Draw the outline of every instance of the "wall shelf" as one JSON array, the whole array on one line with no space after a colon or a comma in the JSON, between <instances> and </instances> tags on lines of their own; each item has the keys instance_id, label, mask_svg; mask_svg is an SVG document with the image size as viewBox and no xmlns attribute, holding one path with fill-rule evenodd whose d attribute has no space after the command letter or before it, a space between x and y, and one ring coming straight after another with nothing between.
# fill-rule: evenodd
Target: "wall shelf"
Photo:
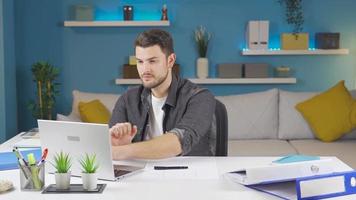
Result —
<instances>
[{"instance_id":1,"label":"wall shelf","mask_svg":"<svg viewBox=\"0 0 356 200\"><path fill-rule=\"evenodd\" d=\"M296 78L210 78L206 79L188 79L194 83L199 84L294 84L297 82ZM141 84L141 83L140 79L116 79L115 82L118 85L134 85Z\"/></svg>"},{"instance_id":2,"label":"wall shelf","mask_svg":"<svg viewBox=\"0 0 356 200\"><path fill-rule=\"evenodd\" d=\"M349 54L349 49L331 49L327 50L323 49L316 49L314 50L244 50L242 51L242 55L248 55L246 56L253 55L345 55Z\"/></svg>"},{"instance_id":3,"label":"wall shelf","mask_svg":"<svg viewBox=\"0 0 356 200\"><path fill-rule=\"evenodd\" d=\"M170 21L64 21L64 26L67 27L132 27L153 26L168 26L170 25Z\"/></svg>"}]
</instances>

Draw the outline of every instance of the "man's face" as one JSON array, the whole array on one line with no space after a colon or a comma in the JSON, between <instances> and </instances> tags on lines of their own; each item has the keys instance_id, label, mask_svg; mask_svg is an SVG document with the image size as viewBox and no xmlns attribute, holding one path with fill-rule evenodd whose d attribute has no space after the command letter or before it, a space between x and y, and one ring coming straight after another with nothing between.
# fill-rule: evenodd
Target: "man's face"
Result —
<instances>
[{"instance_id":1,"label":"man's face","mask_svg":"<svg viewBox=\"0 0 356 200\"><path fill-rule=\"evenodd\" d=\"M174 54L171 55L167 58L158 45L155 45L150 47L145 48L137 46L136 48L137 68L138 72L141 79L145 88L154 88L160 85L167 77L169 73L169 69L173 66L174 60L172 64L170 57Z\"/></svg>"}]
</instances>

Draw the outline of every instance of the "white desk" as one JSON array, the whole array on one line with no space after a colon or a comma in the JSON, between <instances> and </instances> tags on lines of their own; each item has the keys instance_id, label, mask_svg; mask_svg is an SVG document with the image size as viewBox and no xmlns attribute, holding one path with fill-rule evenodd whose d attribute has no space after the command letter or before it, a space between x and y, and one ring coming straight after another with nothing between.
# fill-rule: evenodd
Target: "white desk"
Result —
<instances>
[{"instance_id":1,"label":"white desk","mask_svg":"<svg viewBox=\"0 0 356 200\"><path fill-rule=\"evenodd\" d=\"M176 157L171 160L185 162L189 159L189 162L208 162L214 166L216 162L218 177L210 179L201 179L195 180L191 178L183 179L168 177L156 179L149 174L151 169L146 169L141 173L125 178L118 182L113 182L99 181L99 183L106 183L107 186L102 194L42 194L39 192L26 192L19 189L19 170L0 171L0 179L7 179L12 181L15 186L15 190L4 194L0 194L0 200L16 200L25 199L29 200L60 199L76 200L81 199L137 199L151 200L166 199L172 200L195 199L209 200L212 199L227 200L246 199L261 200L278 199L278 198L250 189L232 182L222 177L225 172L232 171L244 167L260 165L268 163L277 158L275 157ZM11 139L0 146L0 151L10 151L12 143L18 141L18 135ZM340 171L352 169L334 157L335 165ZM54 175L46 174L46 186L54 183ZM81 183L81 178L72 177L71 183ZM151 164L157 162L163 162L162 161L151 161Z\"/></svg>"}]
</instances>

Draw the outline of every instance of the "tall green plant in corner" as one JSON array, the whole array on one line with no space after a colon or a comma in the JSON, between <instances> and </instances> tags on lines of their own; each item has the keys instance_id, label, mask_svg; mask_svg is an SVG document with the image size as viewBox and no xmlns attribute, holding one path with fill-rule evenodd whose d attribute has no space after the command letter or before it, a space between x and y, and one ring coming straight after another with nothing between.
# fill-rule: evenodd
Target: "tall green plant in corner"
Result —
<instances>
[{"instance_id":1,"label":"tall green plant in corner","mask_svg":"<svg viewBox=\"0 0 356 200\"><path fill-rule=\"evenodd\" d=\"M278 0L279 3L286 8L285 12L286 20L288 24L293 25L293 34L296 35L302 31L303 29L304 20L302 4L302 0Z\"/></svg>"},{"instance_id":2,"label":"tall green plant in corner","mask_svg":"<svg viewBox=\"0 0 356 200\"><path fill-rule=\"evenodd\" d=\"M59 84L55 82L59 75L59 69L48 63L48 62L41 61L33 64L31 69L33 77L33 81L36 83L37 89L36 93L37 95L37 101L31 100L28 106L32 113L35 118L40 119L47 119L51 120L52 118L54 106L56 101L55 97L58 96L59 92L58 88Z\"/></svg>"}]
</instances>

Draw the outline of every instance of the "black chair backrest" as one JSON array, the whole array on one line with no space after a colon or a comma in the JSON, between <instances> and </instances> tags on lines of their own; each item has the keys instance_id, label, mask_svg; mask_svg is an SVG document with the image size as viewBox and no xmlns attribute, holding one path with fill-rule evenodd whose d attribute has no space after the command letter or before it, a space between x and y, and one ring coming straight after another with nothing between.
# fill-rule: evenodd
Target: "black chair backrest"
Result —
<instances>
[{"instance_id":1,"label":"black chair backrest","mask_svg":"<svg viewBox=\"0 0 356 200\"><path fill-rule=\"evenodd\" d=\"M225 106L223 103L216 99L215 118L216 116L216 126L217 130L216 135L216 152L215 156L227 156L228 140L228 120L227 111Z\"/></svg>"}]
</instances>

